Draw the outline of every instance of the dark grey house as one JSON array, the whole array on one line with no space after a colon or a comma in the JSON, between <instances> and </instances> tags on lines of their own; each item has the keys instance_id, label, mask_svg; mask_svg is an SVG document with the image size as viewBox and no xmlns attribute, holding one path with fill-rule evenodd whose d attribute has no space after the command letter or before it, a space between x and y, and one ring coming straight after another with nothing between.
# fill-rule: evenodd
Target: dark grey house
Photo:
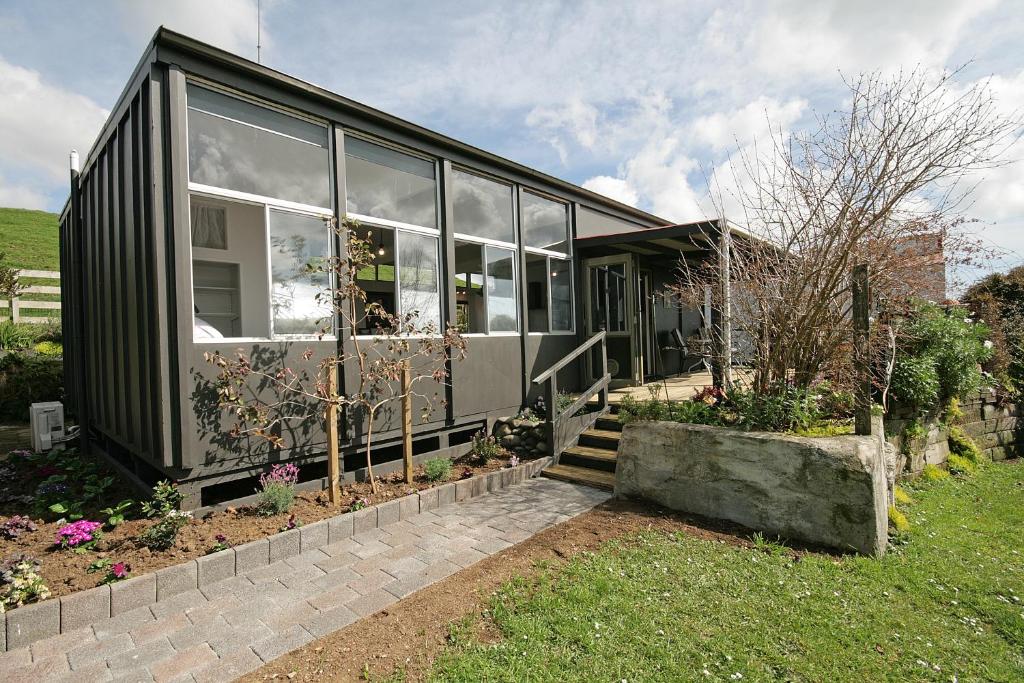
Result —
<instances>
[{"instance_id":1,"label":"dark grey house","mask_svg":"<svg viewBox=\"0 0 1024 683\"><path fill-rule=\"evenodd\" d=\"M399 314L413 308L438 323L457 319L468 339L468 359L454 365L446 405L416 429L415 452L452 454L467 447L473 433L529 403L544 390L532 380L603 329L611 383L632 384L683 370L684 360L671 341L700 327L701 312L681 311L658 294L672 275L681 254L700 259L706 225L667 226L666 221L168 30L156 33L79 172L72 174L71 196L61 218L61 260L68 410L79 419L84 447L101 450L147 483L167 476L179 481L195 506L251 492L240 483L276 460L297 460L308 477L323 476L324 435L313 428L289 436L286 449L226 439L221 414L203 388L212 373L203 353L244 349L270 362L297 364L307 347L324 356L347 344L344 333L319 339L313 322L322 316L300 268L307 258L336 254L340 248L322 218L349 214L380 244L378 267L361 283L374 301ZM573 355L556 374L559 388L580 391L601 382L601 355L594 352ZM361 428L343 424L345 473L355 473ZM383 462L400 457L396 424L380 432L376 457ZM403 282L403 267L435 275ZM304 245L302 254L280 246L297 238ZM341 383L352 382L355 369L347 368Z\"/></svg>"}]
</instances>

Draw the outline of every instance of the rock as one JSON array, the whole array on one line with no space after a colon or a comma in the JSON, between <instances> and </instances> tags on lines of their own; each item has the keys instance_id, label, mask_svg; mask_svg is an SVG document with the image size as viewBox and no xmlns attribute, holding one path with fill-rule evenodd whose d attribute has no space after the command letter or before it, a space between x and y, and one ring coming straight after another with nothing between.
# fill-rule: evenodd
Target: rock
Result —
<instances>
[{"instance_id":1,"label":"rock","mask_svg":"<svg viewBox=\"0 0 1024 683\"><path fill-rule=\"evenodd\" d=\"M542 454L546 454L548 449L548 444L544 441L538 441L534 447L534 451Z\"/></svg>"},{"instance_id":2,"label":"rock","mask_svg":"<svg viewBox=\"0 0 1024 683\"><path fill-rule=\"evenodd\" d=\"M614 489L617 496L638 496L679 511L735 522L769 534L866 554L883 554L888 541L888 508L886 455L880 438L868 436L806 437L769 433L745 432L716 427L665 422L636 422L625 427L619 445Z\"/></svg>"},{"instance_id":3,"label":"rock","mask_svg":"<svg viewBox=\"0 0 1024 683\"><path fill-rule=\"evenodd\" d=\"M511 434L506 436L501 439L501 444L506 448L512 448L520 445L521 441L520 437L514 434Z\"/></svg>"},{"instance_id":4,"label":"rock","mask_svg":"<svg viewBox=\"0 0 1024 683\"><path fill-rule=\"evenodd\" d=\"M512 428L506 423L501 423L496 426L495 433L495 437L502 438L512 433Z\"/></svg>"}]
</instances>

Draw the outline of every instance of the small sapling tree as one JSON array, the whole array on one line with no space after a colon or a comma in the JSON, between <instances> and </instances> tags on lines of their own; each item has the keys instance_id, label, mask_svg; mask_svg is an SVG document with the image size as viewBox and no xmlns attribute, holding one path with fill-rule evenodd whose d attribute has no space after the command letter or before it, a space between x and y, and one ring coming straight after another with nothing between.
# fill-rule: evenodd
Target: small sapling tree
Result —
<instances>
[{"instance_id":1,"label":"small sapling tree","mask_svg":"<svg viewBox=\"0 0 1024 683\"><path fill-rule=\"evenodd\" d=\"M237 438L256 436L281 449L289 446L282 435L284 427L316 420L324 424L330 444L329 464L336 467L338 455L337 414L341 410L347 423L365 425L364 446L368 479L375 494L378 490L372 463L373 438L380 418L390 407L416 399L421 405L421 420L426 421L437 407L445 403L440 393L448 382L451 362L464 358L467 344L451 324L443 331L419 309L393 313L376 301L370 301L359 281L362 274L374 269L377 256L371 233L362 238L356 221L330 219L329 224L345 248L343 254L306 265L306 273L315 281L334 281L334 288L325 288L315 296L326 312L320 323L321 338L336 328L341 339L337 351L313 363L315 352L311 346L303 352L303 367L262 367L242 349L229 357L218 352L206 353L206 360L218 369L214 384L220 405L236 418L229 434ZM407 265L399 275L404 286L414 287L424 279L437 278L433 266ZM347 367L358 369L356 378L339 390L337 378ZM331 502L338 502L337 472L329 469ZM353 334L354 330L373 330L369 336Z\"/></svg>"}]
</instances>

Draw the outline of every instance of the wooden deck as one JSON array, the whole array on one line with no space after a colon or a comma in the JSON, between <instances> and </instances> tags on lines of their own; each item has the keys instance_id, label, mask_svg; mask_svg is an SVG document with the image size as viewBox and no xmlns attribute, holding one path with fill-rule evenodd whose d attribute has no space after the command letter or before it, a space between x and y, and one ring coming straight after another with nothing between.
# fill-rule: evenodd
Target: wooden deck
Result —
<instances>
[{"instance_id":1,"label":"wooden deck","mask_svg":"<svg viewBox=\"0 0 1024 683\"><path fill-rule=\"evenodd\" d=\"M711 372L695 372L650 382L644 385L614 389L609 392L609 402L616 405L627 395L639 400L652 398L652 391L656 390L655 397L662 400L666 399L676 401L688 400L702 389L713 384ZM746 369L734 369L734 378L740 382L750 379L751 371Z\"/></svg>"}]
</instances>

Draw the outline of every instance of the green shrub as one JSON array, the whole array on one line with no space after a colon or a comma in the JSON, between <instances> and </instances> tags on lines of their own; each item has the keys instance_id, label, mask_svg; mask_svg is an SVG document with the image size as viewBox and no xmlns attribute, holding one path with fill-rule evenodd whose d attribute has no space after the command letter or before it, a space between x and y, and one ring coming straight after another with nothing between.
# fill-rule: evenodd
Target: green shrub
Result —
<instances>
[{"instance_id":1,"label":"green shrub","mask_svg":"<svg viewBox=\"0 0 1024 683\"><path fill-rule=\"evenodd\" d=\"M971 475L977 471L977 464L966 458L951 452L948 458L947 465L951 473L962 475Z\"/></svg>"},{"instance_id":2,"label":"green shrub","mask_svg":"<svg viewBox=\"0 0 1024 683\"><path fill-rule=\"evenodd\" d=\"M504 449L500 445L495 437L487 436L483 430L474 435L472 441L471 454L479 461L481 465L485 465L492 459L498 457L504 453Z\"/></svg>"},{"instance_id":3,"label":"green shrub","mask_svg":"<svg viewBox=\"0 0 1024 683\"><path fill-rule=\"evenodd\" d=\"M30 405L35 402L63 400L63 365L60 360L27 355L20 353L11 353L0 357L0 419L28 421Z\"/></svg>"},{"instance_id":4,"label":"green shrub","mask_svg":"<svg viewBox=\"0 0 1024 683\"><path fill-rule=\"evenodd\" d=\"M954 426L949 429L947 440L951 453L961 457L976 465L984 461L984 457L971 437L966 434L963 429L957 426Z\"/></svg>"},{"instance_id":5,"label":"green shrub","mask_svg":"<svg viewBox=\"0 0 1024 683\"><path fill-rule=\"evenodd\" d=\"M163 551L173 547L179 531L191 522L191 513L172 509L168 514L160 519L141 534L138 539L142 545L152 550Z\"/></svg>"},{"instance_id":6,"label":"green shrub","mask_svg":"<svg viewBox=\"0 0 1024 683\"><path fill-rule=\"evenodd\" d=\"M937 304L919 304L911 316L905 331L907 339L898 351L891 384L892 394L899 400L923 411L935 410L942 402L980 390L983 378L978 366L991 358L992 350L985 344L991 335L987 325L972 322L960 308L945 309Z\"/></svg>"},{"instance_id":7,"label":"green shrub","mask_svg":"<svg viewBox=\"0 0 1024 683\"><path fill-rule=\"evenodd\" d=\"M174 484L168 480L163 480L156 484L151 500L142 502L141 507L144 514L148 517L166 517L173 511L178 511L183 497Z\"/></svg>"},{"instance_id":8,"label":"green shrub","mask_svg":"<svg viewBox=\"0 0 1024 683\"><path fill-rule=\"evenodd\" d=\"M431 482L445 481L450 478L452 470L452 461L448 458L437 458L426 461L424 468L427 480Z\"/></svg>"},{"instance_id":9,"label":"green shrub","mask_svg":"<svg viewBox=\"0 0 1024 683\"><path fill-rule=\"evenodd\" d=\"M926 464L923 469L920 476L921 479L926 482L934 482L943 480L949 478L949 472L933 464Z\"/></svg>"},{"instance_id":10,"label":"green shrub","mask_svg":"<svg viewBox=\"0 0 1024 683\"><path fill-rule=\"evenodd\" d=\"M888 510L889 525L898 533L905 533L911 530L911 524L905 514L894 506L890 506Z\"/></svg>"},{"instance_id":11,"label":"green shrub","mask_svg":"<svg viewBox=\"0 0 1024 683\"><path fill-rule=\"evenodd\" d=\"M738 388L728 391L726 395L726 403L732 407L736 415L735 423L738 427L750 430L778 432L800 430L808 430L818 425L823 417L817 403L817 395L803 388L790 385L781 386L770 392L760 392Z\"/></svg>"},{"instance_id":12,"label":"green shrub","mask_svg":"<svg viewBox=\"0 0 1024 683\"><path fill-rule=\"evenodd\" d=\"M944 416L944 421L948 424L952 424L958 422L963 418L964 414L960 406L960 401L958 397L951 397L947 403Z\"/></svg>"},{"instance_id":13,"label":"green shrub","mask_svg":"<svg viewBox=\"0 0 1024 683\"><path fill-rule=\"evenodd\" d=\"M46 341L42 341L35 344L33 348L36 353L41 356L51 358L59 358L63 356L63 346L61 342Z\"/></svg>"},{"instance_id":14,"label":"green shrub","mask_svg":"<svg viewBox=\"0 0 1024 683\"><path fill-rule=\"evenodd\" d=\"M818 411L822 417L835 420L847 418L852 416L855 408L855 397L851 391L837 388L830 381L823 381L812 387L811 391L815 398Z\"/></svg>"},{"instance_id":15,"label":"green shrub","mask_svg":"<svg viewBox=\"0 0 1024 683\"><path fill-rule=\"evenodd\" d=\"M900 401L918 410L926 410L930 407L936 405L939 399L940 387L937 364L932 356L904 356L897 358L893 371L890 385L893 396Z\"/></svg>"},{"instance_id":16,"label":"green shrub","mask_svg":"<svg viewBox=\"0 0 1024 683\"><path fill-rule=\"evenodd\" d=\"M24 349L31 345L32 341L32 336L29 330L22 325L16 324L9 320L0 322L0 350L19 350Z\"/></svg>"},{"instance_id":17,"label":"green shrub","mask_svg":"<svg viewBox=\"0 0 1024 683\"><path fill-rule=\"evenodd\" d=\"M295 496L295 489L299 476L299 469L295 464L288 463L284 464L275 464L269 473L262 474L259 479L260 486L257 512L264 516L270 516L286 512L292 508Z\"/></svg>"},{"instance_id":18,"label":"green shrub","mask_svg":"<svg viewBox=\"0 0 1024 683\"><path fill-rule=\"evenodd\" d=\"M639 400L627 395L619 404L619 419L624 425L634 421L667 421L690 424L723 425L723 417L718 407L704 402L691 400L683 401L666 401L653 398L644 400Z\"/></svg>"}]
</instances>

